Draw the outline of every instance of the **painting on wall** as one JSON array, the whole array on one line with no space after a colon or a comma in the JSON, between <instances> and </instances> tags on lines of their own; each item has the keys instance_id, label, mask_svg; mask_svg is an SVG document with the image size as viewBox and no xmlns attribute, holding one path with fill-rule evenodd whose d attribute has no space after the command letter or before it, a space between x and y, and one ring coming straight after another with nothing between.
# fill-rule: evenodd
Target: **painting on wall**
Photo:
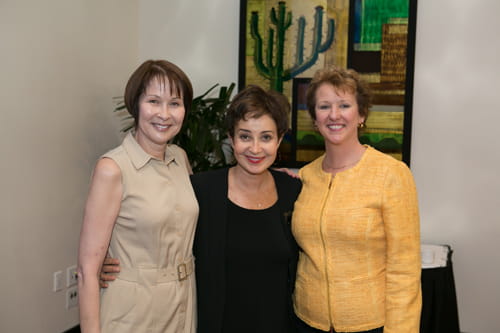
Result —
<instances>
[{"instance_id":1,"label":"painting on wall","mask_svg":"<svg viewBox=\"0 0 500 333\"><path fill-rule=\"evenodd\" d=\"M278 164L282 166L299 167L324 153L324 143L321 136L315 130L305 105L305 93L310 79L318 69L333 65L356 69L364 80L368 81L374 94L374 103L364 131L360 137L362 143L368 144L409 164L410 160L411 117L416 11L416 0L289 0L285 1L263 0L241 0L239 84L240 89L249 84L255 84L282 92L292 104L292 114L290 128L281 145Z\"/></svg>"}]
</instances>

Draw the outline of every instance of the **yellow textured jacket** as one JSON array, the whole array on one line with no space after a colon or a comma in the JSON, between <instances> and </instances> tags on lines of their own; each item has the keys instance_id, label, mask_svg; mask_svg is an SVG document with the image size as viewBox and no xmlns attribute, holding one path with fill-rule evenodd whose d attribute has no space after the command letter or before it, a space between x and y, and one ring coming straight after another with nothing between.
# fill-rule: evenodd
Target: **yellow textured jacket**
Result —
<instances>
[{"instance_id":1,"label":"yellow textured jacket","mask_svg":"<svg viewBox=\"0 0 500 333\"><path fill-rule=\"evenodd\" d=\"M418 333L421 307L421 285L420 236L418 207L416 190L412 174L405 164L368 146L362 158L352 169L337 173L334 177L322 170L324 155L298 171L304 184L301 193L295 204L292 225L294 235L302 250L299 259L294 299L294 305L297 316L312 327L327 331L333 326L337 332L357 332L384 326L384 333Z\"/></svg>"}]
</instances>

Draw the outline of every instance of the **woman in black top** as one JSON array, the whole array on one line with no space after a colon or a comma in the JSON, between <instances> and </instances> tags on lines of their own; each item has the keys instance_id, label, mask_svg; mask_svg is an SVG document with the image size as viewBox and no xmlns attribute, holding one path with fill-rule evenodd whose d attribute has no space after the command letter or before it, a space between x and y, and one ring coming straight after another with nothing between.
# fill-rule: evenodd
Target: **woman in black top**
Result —
<instances>
[{"instance_id":1,"label":"woman in black top","mask_svg":"<svg viewBox=\"0 0 500 333\"><path fill-rule=\"evenodd\" d=\"M256 86L248 86L235 96L227 110L226 121L236 163L233 167L192 175L191 180L199 205L200 211L194 244L198 308L198 333L286 333L295 332L293 310L291 297L294 287L298 248L291 233L290 222L294 203L301 189L300 181L286 174L268 169L275 161L279 145L288 128L290 105L284 96L273 91L266 91ZM105 266L102 271L116 271L117 267ZM114 277L102 276L102 280L112 280Z\"/></svg>"},{"instance_id":2,"label":"woman in black top","mask_svg":"<svg viewBox=\"0 0 500 333\"><path fill-rule=\"evenodd\" d=\"M290 232L290 215L295 200L300 190L300 182L283 173L271 171L277 191L277 201L271 206L264 209L246 209L228 199L228 177L230 168L193 175L192 181L200 206L200 214L195 238L194 253L196 260L196 271L198 302L198 333L224 332L294 332L291 294L293 290L298 252L295 242Z\"/></svg>"},{"instance_id":3,"label":"woman in black top","mask_svg":"<svg viewBox=\"0 0 500 333\"><path fill-rule=\"evenodd\" d=\"M191 179L200 207L200 212L195 239L194 252L196 259L196 271L198 302L198 333L234 332L243 333L282 333L294 332L291 296L294 284L298 249L290 230L290 218L294 202L301 188L300 181L280 172L268 169L274 163L279 145L288 127L289 104L283 96L273 92L267 92L257 86L249 86L236 95L228 109L226 119L235 158L237 162L233 167L194 175Z\"/></svg>"}]
</instances>

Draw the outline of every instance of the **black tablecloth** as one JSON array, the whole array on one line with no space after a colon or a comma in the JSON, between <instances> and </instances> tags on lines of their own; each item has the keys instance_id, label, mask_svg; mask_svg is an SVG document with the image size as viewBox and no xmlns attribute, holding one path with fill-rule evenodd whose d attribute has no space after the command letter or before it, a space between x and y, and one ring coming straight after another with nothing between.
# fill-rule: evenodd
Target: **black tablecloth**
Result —
<instances>
[{"instance_id":1,"label":"black tablecloth","mask_svg":"<svg viewBox=\"0 0 500 333\"><path fill-rule=\"evenodd\" d=\"M422 309L420 331L422 333L460 333L457 302L452 263L451 256L453 251L449 248L447 264L446 267L430 268L426 268L422 270Z\"/></svg>"}]
</instances>

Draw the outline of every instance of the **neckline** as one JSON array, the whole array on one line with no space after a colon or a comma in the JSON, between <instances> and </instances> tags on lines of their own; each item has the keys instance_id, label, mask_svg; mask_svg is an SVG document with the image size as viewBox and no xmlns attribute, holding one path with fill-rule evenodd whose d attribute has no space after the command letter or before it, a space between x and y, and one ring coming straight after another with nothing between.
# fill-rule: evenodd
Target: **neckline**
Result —
<instances>
[{"instance_id":1,"label":"neckline","mask_svg":"<svg viewBox=\"0 0 500 333\"><path fill-rule=\"evenodd\" d=\"M263 208L259 208L255 209L243 207L234 202L228 197L226 197L227 202L234 207L238 208L238 209L251 212L264 212L268 210L270 210L277 206L278 202L278 200L275 201L271 206Z\"/></svg>"},{"instance_id":2,"label":"neckline","mask_svg":"<svg viewBox=\"0 0 500 333\"><path fill-rule=\"evenodd\" d=\"M353 172L359 168L363 163L367 155L367 153L371 148L371 146L365 144L362 146L366 147L366 148L361 157L353 166L345 170L343 170L339 171L334 174L328 172L323 169L323 162L326 156L326 153L322 155L322 156L318 161L318 167L321 173L328 176L334 177L340 174L344 174L346 173Z\"/></svg>"},{"instance_id":3,"label":"neckline","mask_svg":"<svg viewBox=\"0 0 500 333\"><path fill-rule=\"evenodd\" d=\"M235 206L245 210L252 211L264 211L273 207L277 205L279 201L279 196L278 189L276 181L276 177L271 169L266 169L270 176L270 180L274 185L274 189L276 192L276 199L269 205L263 205L257 203L257 208L251 208L245 207L237 203L231 199L229 195L230 183L230 173L232 168L231 167L227 169L226 181L227 179L227 189L226 196L228 201ZM254 193L259 193L266 192L261 189ZM233 179L238 177L233 177ZM263 206L263 208L260 207ZM237 195L236 198L237 200Z\"/></svg>"}]
</instances>

